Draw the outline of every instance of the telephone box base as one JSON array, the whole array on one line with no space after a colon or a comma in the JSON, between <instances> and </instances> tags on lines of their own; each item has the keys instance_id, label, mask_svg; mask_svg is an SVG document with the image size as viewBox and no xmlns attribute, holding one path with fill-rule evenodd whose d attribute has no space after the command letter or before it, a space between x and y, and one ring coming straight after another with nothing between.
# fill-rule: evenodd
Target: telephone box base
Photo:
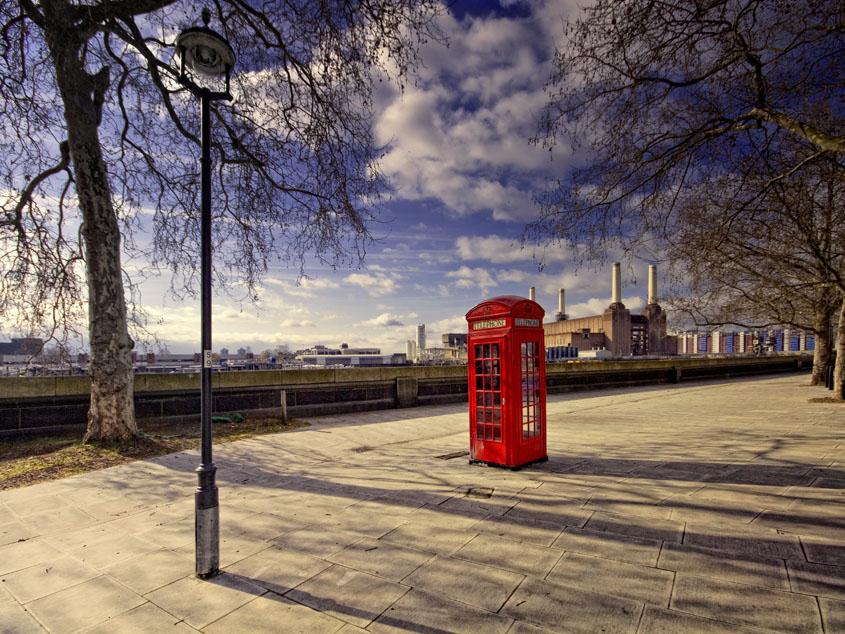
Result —
<instances>
[{"instance_id":1,"label":"telephone box base","mask_svg":"<svg viewBox=\"0 0 845 634\"><path fill-rule=\"evenodd\" d=\"M467 462L472 465L485 465L491 467L506 469L513 471L517 471L529 466L548 461L548 456L544 456L519 465L510 465L480 460L471 459Z\"/></svg>"}]
</instances>

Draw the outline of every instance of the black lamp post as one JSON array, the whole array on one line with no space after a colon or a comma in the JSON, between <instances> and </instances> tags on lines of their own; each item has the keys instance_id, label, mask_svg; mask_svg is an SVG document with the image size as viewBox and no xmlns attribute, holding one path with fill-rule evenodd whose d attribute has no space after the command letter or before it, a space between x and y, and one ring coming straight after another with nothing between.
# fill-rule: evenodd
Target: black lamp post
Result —
<instances>
[{"instance_id":1,"label":"black lamp post","mask_svg":"<svg viewBox=\"0 0 845 634\"><path fill-rule=\"evenodd\" d=\"M211 417L212 410L211 391L212 343L211 330L212 286L211 275L211 203L210 106L212 101L232 99L229 89L230 75L235 63L234 52L226 39L207 27L210 17L209 10L203 10L202 18L206 26L186 29L176 38L176 47L180 60L179 82L201 100L201 290L201 341L202 357L201 380L201 464L197 470L198 482L195 499L196 574L200 578L211 577L219 572L219 514L218 489L215 481L216 467L212 460ZM185 75L186 66L199 75L208 78L216 78L225 75L226 92L215 92L197 84Z\"/></svg>"}]
</instances>

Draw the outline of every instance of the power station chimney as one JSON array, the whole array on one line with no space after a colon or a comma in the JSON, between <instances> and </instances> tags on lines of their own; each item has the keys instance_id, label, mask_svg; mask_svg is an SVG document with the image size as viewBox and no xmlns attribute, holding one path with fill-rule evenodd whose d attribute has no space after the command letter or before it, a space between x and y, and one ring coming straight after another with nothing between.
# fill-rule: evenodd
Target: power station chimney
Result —
<instances>
[{"instance_id":1,"label":"power station chimney","mask_svg":"<svg viewBox=\"0 0 845 634\"><path fill-rule=\"evenodd\" d=\"M613 264L612 271L612 293L611 304L621 303L621 264L617 262Z\"/></svg>"},{"instance_id":2,"label":"power station chimney","mask_svg":"<svg viewBox=\"0 0 845 634\"><path fill-rule=\"evenodd\" d=\"M559 302L558 311L555 315L555 319L558 321L562 321L567 319L567 315L565 313L565 292L563 288L559 288Z\"/></svg>"},{"instance_id":3,"label":"power station chimney","mask_svg":"<svg viewBox=\"0 0 845 634\"><path fill-rule=\"evenodd\" d=\"M529 290L529 299L532 301L536 301L535 296L535 287L531 286Z\"/></svg>"},{"instance_id":4,"label":"power station chimney","mask_svg":"<svg viewBox=\"0 0 845 634\"><path fill-rule=\"evenodd\" d=\"M657 293L657 267L654 265L650 265L649 270L648 304L657 304L658 302Z\"/></svg>"}]
</instances>

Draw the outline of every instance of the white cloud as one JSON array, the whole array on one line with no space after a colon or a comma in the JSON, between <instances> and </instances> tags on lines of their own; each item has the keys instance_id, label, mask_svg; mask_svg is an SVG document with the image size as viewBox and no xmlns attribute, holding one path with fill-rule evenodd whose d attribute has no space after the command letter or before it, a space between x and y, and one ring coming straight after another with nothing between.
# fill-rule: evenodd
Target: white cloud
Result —
<instances>
[{"instance_id":1,"label":"white cloud","mask_svg":"<svg viewBox=\"0 0 845 634\"><path fill-rule=\"evenodd\" d=\"M389 313L384 313L372 319L362 321L360 325L368 327L404 327L405 325L402 320L406 318L413 318L410 316L404 317L401 315L396 315Z\"/></svg>"},{"instance_id":2,"label":"white cloud","mask_svg":"<svg viewBox=\"0 0 845 634\"><path fill-rule=\"evenodd\" d=\"M394 294L400 286L394 278L383 274L372 275L363 273L353 273L344 278L344 282L359 286L368 292L368 294L373 297Z\"/></svg>"},{"instance_id":3,"label":"white cloud","mask_svg":"<svg viewBox=\"0 0 845 634\"><path fill-rule=\"evenodd\" d=\"M433 42L422 50L424 65L419 71L417 83L403 92L381 92L380 109L374 128L377 142L389 147L381 165L396 189L397 197L413 200L435 199L460 216L490 210L495 220L525 221L537 215L533 193L553 168L559 172L566 154L561 147L553 167L547 151L528 142L537 132L537 118L548 100L543 88L550 71L549 61L554 53L553 33L540 17L521 20L483 16L459 21L448 15L440 23L451 44L449 49Z\"/></svg>"},{"instance_id":4,"label":"white cloud","mask_svg":"<svg viewBox=\"0 0 845 634\"><path fill-rule=\"evenodd\" d=\"M315 323L309 319L301 320L291 319L287 319L277 324L281 327L288 328L315 327Z\"/></svg>"},{"instance_id":5,"label":"white cloud","mask_svg":"<svg viewBox=\"0 0 845 634\"><path fill-rule=\"evenodd\" d=\"M453 271L446 273L446 277L453 278L457 280L453 285L457 288L472 288L477 287L481 290L483 294L487 294L489 289L499 284L487 269L477 268L472 268L465 266L461 266L457 271Z\"/></svg>"},{"instance_id":6,"label":"white cloud","mask_svg":"<svg viewBox=\"0 0 845 634\"><path fill-rule=\"evenodd\" d=\"M503 237L495 235L487 236L461 236L456 239L455 246L459 257L463 260L484 260L495 263L503 263L531 261L551 263L566 262L569 258L568 250L562 247L555 246L546 248L529 245L523 247L517 239Z\"/></svg>"},{"instance_id":7,"label":"white cloud","mask_svg":"<svg viewBox=\"0 0 845 634\"><path fill-rule=\"evenodd\" d=\"M575 318L588 317L602 314L610 306L610 297L594 297L584 302L580 302L566 307L567 313L570 318ZM623 297L623 303L627 309L633 312L643 309L645 305L644 300L640 297Z\"/></svg>"}]
</instances>

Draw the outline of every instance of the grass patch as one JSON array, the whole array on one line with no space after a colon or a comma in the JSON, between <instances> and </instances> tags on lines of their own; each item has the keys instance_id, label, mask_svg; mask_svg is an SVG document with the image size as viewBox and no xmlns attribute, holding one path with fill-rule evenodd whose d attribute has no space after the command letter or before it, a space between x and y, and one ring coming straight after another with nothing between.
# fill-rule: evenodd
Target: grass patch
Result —
<instances>
[{"instance_id":1,"label":"grass patch","mask_svg":"<svg viewBox=\"0 0 845 634\"><path fill-rule=\"evenodd\" d=\"M184 425L170 425L160 424L143 432L136 439L119 445L107 445L98 443L82 444L81 434L21 439L0 443L0 490L17 488L49 480L58 479L130 462L197 448L201 445L198 424L190 428ZM309 425L305 422L294 420L283 422L279 418L268 417L232 422L218 422L213 424L213 441L215 445L270 433L277 433Z\"/></svg>"}]
</instances>

